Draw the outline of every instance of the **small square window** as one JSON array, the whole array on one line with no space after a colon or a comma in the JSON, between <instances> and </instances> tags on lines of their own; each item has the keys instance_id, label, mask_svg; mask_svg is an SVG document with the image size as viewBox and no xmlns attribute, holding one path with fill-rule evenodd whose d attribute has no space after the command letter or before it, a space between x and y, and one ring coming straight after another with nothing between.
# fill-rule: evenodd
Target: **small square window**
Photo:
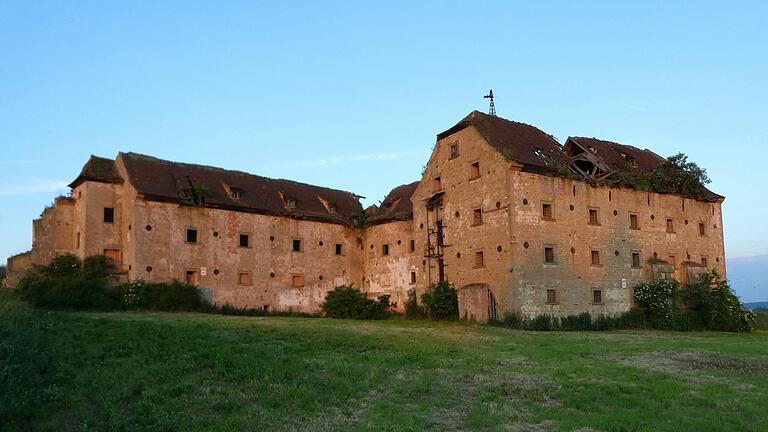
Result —
<instances>
[{"instance_id":1,"label":"small square window","mask_svg":"<svg viewBox=\"0 0 768 432\"><path fill-rule=\"evenodd\" d=\"M640 253L638 252L632 252L632 267L635 268L640 268L641 266L641 262Z\"/></svg>"},{"instance_id":2,"label":"small square window","mask_svg":"<svg viewBox=\"0 0 768 432\"><path fill-rule=\"evenodd\" d=\"M199 282L198 273L196 270L187 270L185 273L185 283L188 285L198 285Z\"/></svg>"},{"instance_id":3,"label":"small square window","mask_svg":"<svg viewBox=\"0 0 768 432\"><path fill-rule=\"evenodd\" d=\"M591 265L596 266L597 266L601 265L600 258L600 252L597 250L592 250L591 253Z\"/></svg>"},{"instance_id":4,"label":"small square window","mask_svg":"<svg viewBox=\"0 0 768 432\"><path fill-rule=\"evenodd\" d=\"M555 254L554 247L545 247L544 250L544 258L545 258L544 262L547 263L551 264L555 263Z\"/></svg>"},{"instance_id":5,"label":"small square window","mask_svg":"<svg viewBox=\"0 0 768 432\"><path fill-rule=\"evenodd\" d=\"M389 255L389 245L387 244L383 244L382 247L382 254L386 256L387 255Z\"/></svg>"},{"instance_id":6,"label":"small square window","mask_svg":"<svg viewBox=\"0 0 768 432\"><path fill-rule=\"evenodd\" d=\"M335 254L338 255L342 255L342 244L336 244L335 247Z\"/></svg>"},{"instance_id":7,"label":"small square window","mask_svg":"<svg viewBox=\"0 0 768 432\"><path fill-rule=\"evenodd\" d=\"M475 254L474 266L477 267L484 267L484 255L482 251L476 251Z\"/></svg>"},{"instance_id":8,"label":"small square window","mask_svg":"<svg viewBox=\"0 0 768 432\"><path fill-rule=\"evenodd\" d=\"M592 291L593 296L592 300L593 304L601 304L603 303L602 296L602 291L597 289L596 289Z\"/></svg>"},{"instance_id":9,"label":"small square window","mask_svg":"<svg viewBox=\"0 0 768 432\"><path fill-rule=\"evenodd\" d=\"M299 274L296 274L292 275L292 286L295 287L300 287L304 286L303 275Z\"/></svg>"},{"instance_id":10,"label":"small square window","mask_svg":"<svg viewBox=\"0 0 768 432\"><path fill-rule=\"evenodd\" d=\"M292 242L292 250L295 252L300 252L302 251L301 246L301 240L299 239L293 239Z\"/></svg>"},{"instance_id":11,"label":"small square window","mask_svg":"<svg viewBox=\"0 0 768 432\"><path fill-rule=\"evenodd\" d=\"M239 272L238 277L238 284L244 286L252 285L251 277L251 273L249 272Z\"/></svg>"},{"instance_id":12,"label":"small square window","mask_svg":"<svg viewBox=\"0 0 768 432\"><path fill-rule=\"evenodd\" d=\"M475 179L480 177L480 163L478 162L473 162L475 163L470 164L470 179Z\"/></svg>"},{"instance_id":13,"label":"small square window","mask_svg":"<svg viewBox=\"0 0 768 432\"><path fill-rule=\"evenodd\" d=\"M676 256L674 255L668 255L668 263L673 266L672 267L676 268Z\"/></svg>"},{"instance_id":14,"label":"small square window","mask_svg":"<svg viewBox=\"0 0 768 432\"><path fill-rule=\"evenodd\" d=\"M666 221L666 232L669 233L674 233L674 222L672 218L667 218Z\"/></svg>"},{"instance_id":15,"label":"small square window","mask_svg":"<svg viewBox=\"0 0 768 432\"><path fill-rule=\"evenodd\" d=\"M639 230L638 215L634 214L630 214L630 228L634 230Z\"/></svg>"},{"instance_id":16,"label":"small square window","mask_svg":"<svg viewBox=\"0 0 768 432\"><path fill-rule=\"evenodd\" d=\"M459 142L455 142L450 144L450 157L451 159L455 158L459 156Z\"/></svg>"},{"instance_id":17,"label":"small square window","mask_svg":"<svg viewBox=\"0 0 768 432\"><path fill-rule=\"evenodd\" d=\"M189 243L197 243L197 229L190 228L186 230L186 242Z\"/></svg>"},{"instance_id":18,"label":"small square window","mask_svg":"<svg viewBox=\"0 0 768 432\"><path fill-rule=\"evenodd\" d=\"M246 248L250 247L249 240L249 235L247 234L240 234L239 237L239 246L245 248Z\"/></svg>"},{"instance_id":19,"label":"small square window","mask_svg":"<svg viewBox=\"0 0 768 432\"><path fill-rule=\"evenodd\" d=\"M546 303L549 304L556 304L557 302L557 290L555 289L547 289L546 296Z\"/></svg>"},{"instance_id":20,"label":"small square window","mask_svg":"<svg viewBox=\"0 0 768 432\"><path fill-rule=\"evenodd\" d=\"M592 225L599 225L599 219L598 210L596 209L589 209L589 224Z\"/></svg>"},{"instance_id":21,"label":"small square window","mask_svg":"<svg viewBox=\"0 0 768 432\"><path fill-rule=\"evenodd\" d=\"M103 222L106 223L114 223L114 208L104 208L103 213Z\"/></svg>"},{"instance_id":22,"label":"small square window","mask_svg":"<svg viewBox=\"0 0 768 432\"><path fill-rule=\"evenodd\" d=\"M552 204L545 203L543 204L542 205L542 216L544 220L553 220L553 209Z\"/></svg>"},{"instance_id":23,"label":"small square window","mask_svg":"<svg viewBox=\"0 0 768 432\"><path fill-rule=\"evenodd\" d=\"M481 208L479 208L473 210L473 225L481 225L483 222L483 213Z\"/></svg>"},{"instance_id":24,"label":"small square window","mask_svg":"<svg viewBox=\"0 0 768 432\"><path fill-rule=\"evenodd\" d=\"M415 271L411 271L413 272L410 272L410 284L416 284L417 276Z\"/></svg>"},{"instance_id":25,"label":"small square window","mask_svg":"<svg viewBox=\"0 0 768 432\"><path fill-rule=\"evenodd\" d=\"M705 224L703 223L699 223L699 234L700 236L704 236L706 235L706 231Z\"/></svg>"},{"instance_id":26,"label":"small square window","mask_svg":"<svg viewBox=\"0 0 768 432\"><path fill-rule=\"evenodd\" d=\"M413 240L410 240L409 251L411 252L415 252L415 240L411 239Z\"/></svg>"},{"instance_id":27,"label":"small square window","mask_svg":"<svg viewBox=\"0 0 768 432\"><path fill-rule=\"evenodd\" d=\"M708 266L708 262L707 257L701 257L701 262L702 266L706 267Z\"/></svg>"}]
</instances>

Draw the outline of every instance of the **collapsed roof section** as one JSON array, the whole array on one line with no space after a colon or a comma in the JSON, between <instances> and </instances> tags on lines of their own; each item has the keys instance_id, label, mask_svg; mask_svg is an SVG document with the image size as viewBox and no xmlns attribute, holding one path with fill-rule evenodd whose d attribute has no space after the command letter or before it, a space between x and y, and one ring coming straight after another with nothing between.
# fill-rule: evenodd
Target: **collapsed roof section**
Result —
<instances>
[{"instance_id":1,"label":"collapsed roof section","mask_svg":"<svg viewBox=\"0 0 768 432\"><path fill-rule=\"evenodd\" d=\"M119 174L115 165L115 160L99 157L92 154L89 159L83 167L81 172L75 180L68 185L70 188L74 188L86 181L92 181L106 183L113 183L118 184L123 182L122 178Z\"/></svg>"},{"instance_id":2,"label":"collapsed roof section","mask_svg":"<svg viewBox=\"0 0 768 432\"><path fill-rule=\"evenodd\" d=\"M417 181L412 183L401 185L391 190L384 200L382 201L380 206L372 206L366 209L366 223L370 225L374 225L386 222L400 220L411 220L413 217L413 207L411 197L420 182Z\"/></svg>"}]
</instances>

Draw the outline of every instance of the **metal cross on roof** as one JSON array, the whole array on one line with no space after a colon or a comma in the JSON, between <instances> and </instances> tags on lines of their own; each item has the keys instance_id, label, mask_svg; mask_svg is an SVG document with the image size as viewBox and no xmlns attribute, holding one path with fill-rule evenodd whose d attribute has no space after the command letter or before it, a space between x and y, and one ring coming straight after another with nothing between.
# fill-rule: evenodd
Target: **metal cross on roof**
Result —
<instances>
[{"instance_id":1,"label":"metal cross on roof","mask_svg":"<svg viewBox=\"0 0 768 432\"><path fill-rule=\"evenodd\" d=\"M489 115L493 115L496 116L496 111L494 101L494 95L492 89L489 89L489 94L484 96L484 98L490 99Z\"/></svg>"}]
</instances>

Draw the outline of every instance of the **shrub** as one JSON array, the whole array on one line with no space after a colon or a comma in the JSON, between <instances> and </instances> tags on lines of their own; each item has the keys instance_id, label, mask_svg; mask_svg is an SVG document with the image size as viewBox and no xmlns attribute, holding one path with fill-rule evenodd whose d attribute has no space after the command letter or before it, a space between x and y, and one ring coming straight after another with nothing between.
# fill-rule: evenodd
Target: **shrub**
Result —
<instances>
[{"instance_id":1,"label":"shrub","mask_svg":"<svg viewBox=\"0 0 768 432\"><path fill-rule=\"evenodd\" d=\"M587 312L576 315L571 315L564 317L560 320L560 325L563 330L578 331L583 331L590 330L592 325L592 320L591 315Z\"/></svg>"},{"instance_id":2,"label":"shrub","mask_svg":"<svg viewBox=\"0 0 768 432\"><path fill-rule=\"evenodd\" d=\"M675 311L674 302L680 284L674 280L661 280L654 282L644 282L638 283L635 287L635 300L648 314L648 318L653 325L662 328L671 328Z\"/></svg>"},{"instance_id":3,"label":"shrub","mask_svg":"<svg viewBox=\"0 0 768 432\"><path fill-rule=\"evenodd\" d=\"M550 315L538 315L528 322L527 329L531 330L540 331L548 331L555 330L559 327L558 324L558 320Z\"/></svg>"},{"instance_id":4,"label":"shrub","mask_svg":"<svg viewBox=\"0 0 768 432\"><path fill-rule=\"evenodd\" d=\"M163 311L204 311L208 306L197 286L185 284L177 280L160 283L152 283L139 279L126 284L115 286L111 291L112 295L123 309L137 309Z\"/></svg>"},{"instance_id":5,"label":"shrub","mask_svg":"<svg viewBox=\"0 0 768 432\"><path fill-rule=\"evenodd\" d=\"M454 287L447 281L441 281L441 282L431 285L427 291L421 297L425 312L430 319L447 320L459 319L457 292Z\"/></svg>"},{"instance_id":6,"label":"shrub","mask_svg":"<svg viewBox=\"0 0 768 432\"><path fill-rule=\"evenodd\" d=\"M372 319L381 319L386 317L388 310L390 306L389 295L380 295L377 300L369 299L365 292L350 285L348 286L340 286L327 293L325 300L320 306L325 315L331 318Z\"/></svg>"},{"instance_id":7,"label":"shrub","mask_svg":"<svg viewBox=\"0 0 768 432\"><path fill-rule=\"evenodd\" d=\"M411 319L419 319L424 317L425 313L423 308L417 302L417 296L415 288L411 288L407 293L408 298L405 305L405 317Z\"/></svg>"}]
</instances>

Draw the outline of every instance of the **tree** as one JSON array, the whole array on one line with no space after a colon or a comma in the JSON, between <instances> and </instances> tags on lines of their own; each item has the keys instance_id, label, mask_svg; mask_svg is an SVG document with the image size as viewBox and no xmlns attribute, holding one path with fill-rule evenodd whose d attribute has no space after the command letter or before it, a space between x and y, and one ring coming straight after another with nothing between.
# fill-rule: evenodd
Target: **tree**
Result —
<instances>
[{"instance_id":1,"label":"tree","mask_svg":"<svg viewBox=\"0 0 768 432\"><path fill-rule=\"evenodd\" d=\"M0 265L0 286L2 286L7 274L7 269L5 265Z\"/></svg>"}]
</instances>

